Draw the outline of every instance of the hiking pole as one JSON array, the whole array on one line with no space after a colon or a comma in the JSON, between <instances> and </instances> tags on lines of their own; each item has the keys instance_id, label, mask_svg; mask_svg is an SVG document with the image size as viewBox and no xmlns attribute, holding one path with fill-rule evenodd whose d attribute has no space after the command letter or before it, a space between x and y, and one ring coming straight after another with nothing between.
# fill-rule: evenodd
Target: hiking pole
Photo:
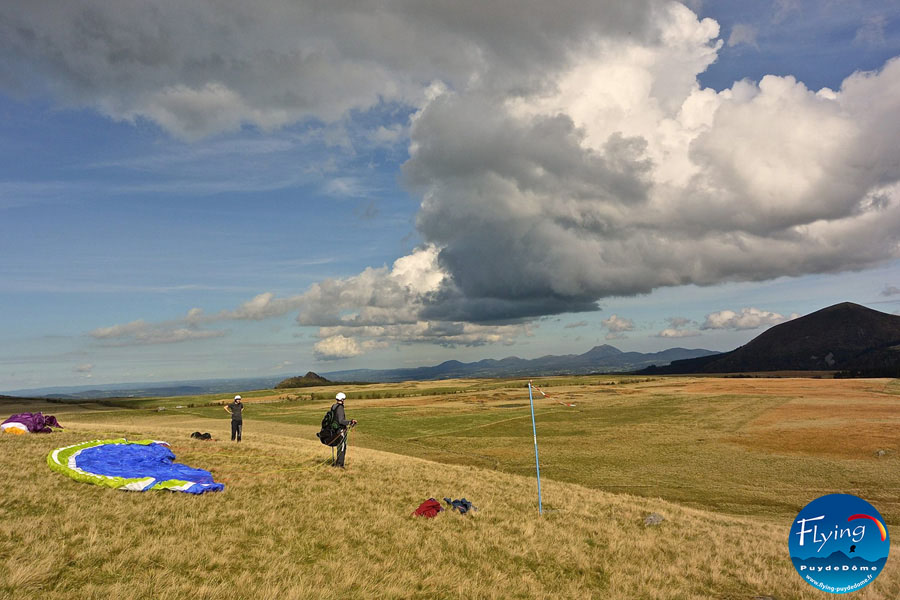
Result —
<instances>
[{"instance_id":1,"label":"hiking pole","mask_svg":"<svg viewBox=\"0 0 900 600\"><path fill-rule=\"evenodd\" d=\"M541 489L539 465L538 446L536 432L535 416L534 411L532 387L532 383L530 380L528 384L532 420L535 454L535 458L537 477L538 496L539 502L539 514L542 514L542 504Z\"/></svg>"}]
</instances>

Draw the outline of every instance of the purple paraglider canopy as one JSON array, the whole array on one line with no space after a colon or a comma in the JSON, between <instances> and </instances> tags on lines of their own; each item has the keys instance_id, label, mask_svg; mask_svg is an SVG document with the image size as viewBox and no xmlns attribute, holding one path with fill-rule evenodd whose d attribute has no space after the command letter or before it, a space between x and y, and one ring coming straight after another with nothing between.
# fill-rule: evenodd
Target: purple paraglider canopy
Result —
<instances>
[{"instance_id":1,"label":"purple paraglider canopy","mask_svg":"<svg viewBox=\"0 0 900 600\"><path fill-rule=\"evenodd\" d=\"M51 427L62 428L55 417L51 415L44 415L40 412L36 413L21 413L13 415L4 421L0 426L5 431L10 432L14 429L24 433L26 431L32 433L52 433Z\"/></svg>"}]
</instances>

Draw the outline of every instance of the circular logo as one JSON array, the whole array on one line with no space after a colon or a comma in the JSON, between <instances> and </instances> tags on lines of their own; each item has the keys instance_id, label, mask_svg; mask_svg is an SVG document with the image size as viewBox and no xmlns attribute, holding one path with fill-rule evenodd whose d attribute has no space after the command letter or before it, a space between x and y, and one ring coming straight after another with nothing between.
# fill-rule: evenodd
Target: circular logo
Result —
<instances>
[{"instance_id":1,"label":"circular logo","mask_svg":"<svg viewBox=\"0 0 900 600\"><path fill-rule=\"evenodd\" d=\"M797 571L804 580L817 589L836 594L853 592L870 584L883 570L890 549L890 540L883 518L871 504L856 496L844 494L829 494L814 500L801 510L792 524L789 542L789 550L792 561Z\"/></svg>"}]
</instances>

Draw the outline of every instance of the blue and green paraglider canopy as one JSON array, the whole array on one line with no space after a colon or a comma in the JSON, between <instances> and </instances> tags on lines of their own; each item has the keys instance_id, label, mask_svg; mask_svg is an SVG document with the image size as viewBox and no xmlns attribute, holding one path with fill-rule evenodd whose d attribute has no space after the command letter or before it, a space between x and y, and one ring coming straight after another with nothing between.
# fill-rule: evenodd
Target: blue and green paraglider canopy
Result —
<instances>
[{"instance_id":1,"label":"blue and green paraglider canopy","mask_svg":"<svg viewBox=\"0 0 900 600\"><path fill-rule=\"evenodd\" d=\"M174 462L175 456L165 442L150 440L131 441L123 439L89 441L53 450L48 456L47 461L51 469L83 482L131 491L167 490L198 494L210 491L222 491L225 484L215 482L211 473L205 470L193 468Z\"/></svg>"}]
</instances>

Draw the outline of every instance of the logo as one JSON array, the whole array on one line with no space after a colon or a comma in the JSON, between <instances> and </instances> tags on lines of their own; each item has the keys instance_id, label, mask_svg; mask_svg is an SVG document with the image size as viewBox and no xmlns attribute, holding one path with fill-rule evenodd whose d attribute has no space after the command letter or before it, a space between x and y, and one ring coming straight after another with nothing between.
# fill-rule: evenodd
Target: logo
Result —
<instances>
[{"instance_id":1,"label":"logo","mask_svg":"<svg viewBox=\"0 0 900 600\"><path fill-rule=\"evenodd\" d=\"M882 517L874 507L863 499L848 494L829 494L814 500L801 510L792 524L789 542L789 550L792 561L797 571L804 580L817 589L836 594L853 592L870 584L883 570L890 548L890 538Z\"/></svg>"}]
</instances>

